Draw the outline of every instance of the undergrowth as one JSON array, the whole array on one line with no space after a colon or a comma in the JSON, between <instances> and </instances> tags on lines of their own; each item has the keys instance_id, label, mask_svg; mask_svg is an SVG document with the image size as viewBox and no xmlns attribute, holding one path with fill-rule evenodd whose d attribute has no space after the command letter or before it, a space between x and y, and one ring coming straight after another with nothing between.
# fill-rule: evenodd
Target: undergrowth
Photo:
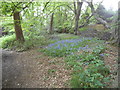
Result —
<instances>
[{"instance_id":1,"label":"undergrowth","mask_svg":"<svg viewBox=\"0 0 120 90\"><path fill-rule=\"evenodd\" d=\"M61 40L54 43L50 44L45 48L41 51L43 52L47 55L49 55L55 57L65 57L65 61L68 69L72 69L73 71L71 75L71 80L69 82L71 87L74 88L102 88L107 87L110 78L109 77L109 72L110 74L108 67L107 67L104 65L103 56L105 56L104 51L106 48L104 44L104 41L98 40L95 38L82 38L78 39L73 39Z\"/></svg>"},{"instance_id":2,"label":"undergrowth","mask_svg":"<svg viewBox=\"0 0 120 90\"><path fill-rule=\"evenodd\" d=\"M19 43L21 42L16 41L15 35L9 35L11 36L7 35L8 36L2 36L4 37L0 38L0 47L4 49L9 49L13 50L22 51L27 50L34 47L41 47L49 44L50 43L52 42L50 41L44 36L43 35L37 36L32 35L28 36L27 35L23 38L25 38L25 42L23 43Z\"/></svg>"},{"instance_id":3,"label":"undergrowth","mask_svg":"<svg viewBox=\"0 0 120 90\"><path fill-rule=\"evenodd\" d=\"M74 52L82 50L82 51L87 50L91 50L91 48L97 47L97 44L99 44L99 45L103 43L103 42L98 40L94 38L81 38L79 39L66 39L68 40L64 39L66 40L61 40L54 43L48 45L45 49L41 50L43 52L47 55L55 57L58 56L56 57L61 57L66 56L70 54L73 54ZM96 43L96 42L98 43L93 45L93 43Z\"/></svg>"},{"instance_id":4,"label":"undergrowth","mask_svg":"<svg viewBox=\"0 0 120 90\"><path fill-rule=\"evenodd\" d=\"M64 34L60 36L59 34L58 38L60 39L59 41L50 39L51 36L41 35L35 35L25 36L25 41L24 43L20 43L15 40L15 35L7 36L0 38L0 44L2 48L6 48L13 49L20 51L26 50L33 47L38 46L45 46L47 47L41 50L39 50L43 52L47 55L55 57L65 57L65 61L68 68L69 69L73 68L73 71L71 75L70 86L73 88L102 88L107 87L107 85L109 82L109 69L105 66L103 61L104 51L106 48L104 44L104 41L99 40L95 38L89 38L73 37L73 38L70 36L63 37L64 35ZM55 72L53 71L48 71L51 72ZM62 36L63 38L61 38Z\"/></svg>"},{"instance_id":5,"label":"undergrowth","mask_svg":"<svg viewBox=\"0 0 120 90\"><path fill-rule=\"evenodd\" d=\"M102 52L101 49L99 53L98 50L95 49L95 51L94 49L91 53L89 52L83 52L82 54L74 55L69 55L68 58L67 56L65 60L69 69L73 68L72 76L70 77L72 77L70 81L70 84L72 88L102 88L107 87L107 86L109 82L109 78L110 80L109 75L110 71L109 71L108 67L105 66L102 58L103 55L101 56L100 52Z\"/></svg>"}]
</instances>

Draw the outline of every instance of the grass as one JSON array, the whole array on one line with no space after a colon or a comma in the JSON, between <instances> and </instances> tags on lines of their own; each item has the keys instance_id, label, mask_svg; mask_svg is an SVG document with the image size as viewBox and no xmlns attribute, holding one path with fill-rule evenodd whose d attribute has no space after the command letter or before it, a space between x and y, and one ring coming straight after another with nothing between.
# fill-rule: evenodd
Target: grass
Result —
<instances>
[{"instance_id":1,"label":"grass","mask_svg":"<svg viewBox=\"0 0 120 90\"><path fill-rule=\"evenodd\" d=\"M56 35L62 40L71 39L78 39L80 37L72 34L67 34L63 33L65 34L60 34Z\"/></svg>"},{"instance_id":2,"label":"grass","mask_svg":"<svg viewBox=\"0 0 120 90\"><path fill-rule=\"evenodd\" d=\"M82 27L84 28L80 28L79 31L84 31L89 29L86 27Z\"/></svg>"}]
</instances>

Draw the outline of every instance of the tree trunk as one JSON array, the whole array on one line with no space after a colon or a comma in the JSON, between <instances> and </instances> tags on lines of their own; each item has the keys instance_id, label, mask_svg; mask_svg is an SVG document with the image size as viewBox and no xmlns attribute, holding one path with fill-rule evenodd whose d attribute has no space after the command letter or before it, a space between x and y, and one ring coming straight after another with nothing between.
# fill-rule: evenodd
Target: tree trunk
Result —
<instances>
[{"instance_id":1,"label":"tree trunk","mask_svg":"<svg viewBox=\"0 0 120 90\"><path fill-rule=\"evenodd\" d=\"M24 38L21 26L20 13L21 12L17 12L17 11L13 13L14 24L16 37L16 41L17 40L21 42L24 42L25 41Z\"/></svg>"},{"instance_id":2,"label":"tree trunk","mask_svg":"<svg viewBox=\"0 0 120 90\"><path fill-rule=\"evenodd\" d=\"M115 28L112 33L111 40L111 42L109 43L117 45L118 47L119 41L119 34L118 36L119 32L119 28ZM119 44L119 46L120 46L120 45Z\"/></svg>"},{"instance_id":3,"label":"tree trunk","mask_svg":"<svg viewBox=\"0 0 120 90\"><path fill-rule=\"evenodd\" d=\"M53 19L54 13L52 13L50 23L50 32L48 33L52 34L53 32Z\"/></svg>"},{"instance_id":4,"label":"tree trunk","mask_svg":"<svg viewBox=\"0 0 120 90\"><path fill-rule=\"evenodd\" d=\"M78 0L77 5L77 10L76 8L75 1L74 3L75 15L75 26L74 33L76 36L79 28L78 24L79 22L79 17L81 13L81 10L83 2L79 2Z\"/></svg>"},{"instance_id":5,"label":"tree trunk","mask_svg":"<svg viewBox=\"0 0 120 90\"><path fill-rule=\"evenodd\" d=\"M105 28L110 29L110 27L106 21L99 17L99 16L96 12L92 3L93 2L88 2L85 0L84 1L88 3L88 4L91 9L91 11L96 20L97 20L102 23L105 27Z\"/></svg>"},{"instance_id":6,"label":"tree trunk","mask_svg":"<svg viewBox=\"0 0 120 90\"><path fill-rule=\"evenodd\" d=\"M115 16L118 18L112 22L115 24L115 28L114 26L112 30L111 42L109 43L114 44L116 44L114 45L120 46L119 37L120 33L119 29L120 31L120 7L118 10L118 16Z\"/></svg>"}]
</instances>

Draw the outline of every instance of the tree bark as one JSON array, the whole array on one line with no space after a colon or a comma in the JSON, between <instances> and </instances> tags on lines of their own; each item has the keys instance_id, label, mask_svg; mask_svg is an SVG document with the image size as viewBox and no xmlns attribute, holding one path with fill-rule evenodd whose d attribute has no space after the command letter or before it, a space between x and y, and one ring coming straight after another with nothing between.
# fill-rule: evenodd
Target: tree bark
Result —
<instances>
[{"instance_id":1,"label":"tree bark","mask_svg":"<svg viewBox=\"0 0 120 90\"><path fill-rule=\"evenodd\" d=\"M113 21L113 23L115 24L115 28L114 26L112 30L111 42L109 43L114 44L116 44L114 45L120 46L119 38L120 30L119 32L120 28L120 7L118 10L118 16L115 16L118 18Z\"/></svg>"},{"instance_id":2,"label":"tree bark","mask_svg":"<svg viewBox=\"0 0 120 90\"><path fill-rule=\"evenodd\" d=\"M54 13L52 13L50 23L50 32L48 33L52 34L53 32L53 19Z\"/></svg>"},{"instance_id":3,"label":"tree bark","mask_svg":"<svg viewBox=\"0 0 120 90\"><path fill-rule=\"evenodd\" d=\"M74 9L75 13L75 26L74 33L76 36L79 28L78 24L79 22L79 17L81 13L81 10L83 2L79 2L79 0L77 2L77 10L76 8L75 1L74 3L74 7L75 11Z\"/></svg>"},{"instance_id":4,"label":"tree bark","mask_svg":"<svg viewBox=\"0 0 120 90\"><path fill-rule=\"evenodd\" d=\"M120 46L119 43L119 28L115 28L112 33L111 40L110 44L111 43L112 44L116 44L114 45Z\"/></svg>"},{"instance_id":5,"label":"tree bark","mask_svg":"<svg viewBox=\"0 0 120 90\"><path fill-rule=\"evenodd\" d=\"M21 42L24 42L25 41L24 38L21 25L20 12L15 11L13 14L14 24L15 29L16 39L17 40Z\"/></svg>"}]
</instances>

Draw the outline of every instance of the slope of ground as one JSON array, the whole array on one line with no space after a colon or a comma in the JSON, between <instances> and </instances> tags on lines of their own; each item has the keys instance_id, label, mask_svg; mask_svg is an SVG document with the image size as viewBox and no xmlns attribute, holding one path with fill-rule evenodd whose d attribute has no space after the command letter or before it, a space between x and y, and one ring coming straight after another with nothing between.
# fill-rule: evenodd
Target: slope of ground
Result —
<instances>
[{"instance_id":1,"label":"slope of ground","mask_svg":"<svg viewBox=\"0 0 120 90\"><path fill-rule=\"evenodd\" d=\"M88 28L90 29L84 31L80 31L80 35L86 37L96 37L102 40L106 40L106 41L110 40L111 36L111 33L97 30L93 29Z\"/></svg>"}]
</instances>

